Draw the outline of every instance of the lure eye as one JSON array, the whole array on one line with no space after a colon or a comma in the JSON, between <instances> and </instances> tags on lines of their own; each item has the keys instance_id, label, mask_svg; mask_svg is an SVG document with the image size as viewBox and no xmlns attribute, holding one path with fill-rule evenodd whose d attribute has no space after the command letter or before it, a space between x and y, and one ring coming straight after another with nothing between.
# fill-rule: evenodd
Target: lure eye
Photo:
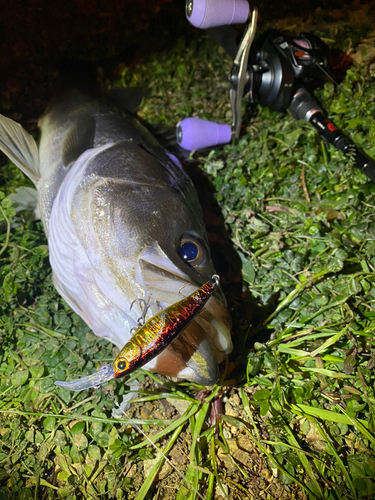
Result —
<instances>
[{"instance_id":1,"label":"lure eye","mask_svg":"<svg viewBox=\"0 0 375 500\"><path fill-rule=\"evenodd\" d=\"M180 242L178 249L179 255L184 262L190 265L195 267L200 266L205 263L206 257L206 253L204 248L201 243L195 240L190 237L189 238L183 237Z\"/></svg>"},{"instance_id":2,"label":"lure eye","mask_svg":"<svg viewBox=\"0 0 375 500\"><path fill-rule=\"evenodd\" d=\"M120 360L117 364L117 368L119 371L123 371L127 368L128 364L125 360Z\"/></svg>"}]
</instances>

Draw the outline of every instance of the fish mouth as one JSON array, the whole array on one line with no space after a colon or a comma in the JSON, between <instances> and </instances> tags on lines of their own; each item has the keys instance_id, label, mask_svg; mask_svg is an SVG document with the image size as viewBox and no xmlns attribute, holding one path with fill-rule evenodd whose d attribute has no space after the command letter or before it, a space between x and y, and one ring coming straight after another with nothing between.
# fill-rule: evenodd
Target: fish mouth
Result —
<instances>
[{"instance_id":1,"label":"fish mouth","mask_svg":"<svg viewBox=\"0 0 375 500\"><path fill-rule=\"evenodd\" d=\"M233 348L231 337L231 320L222 291L218 290L217 296L212 296L208 301L201 312L172 343L147 366L148 370L180 379L186 379L197 384L207 386L212 385L218 380L219 374L218 365ZM163 308L180 300L198 288L203 283L194 283L189 276L173 265L172 269L165 266L165 262L172 263L169 259L160 259L160 249L158 249L157 258L143 258L139 260L140 270L144 287L146 292L154 302L158 303ZM155 257L156 252L151 254Z\"/></svg>"}]
</instances>

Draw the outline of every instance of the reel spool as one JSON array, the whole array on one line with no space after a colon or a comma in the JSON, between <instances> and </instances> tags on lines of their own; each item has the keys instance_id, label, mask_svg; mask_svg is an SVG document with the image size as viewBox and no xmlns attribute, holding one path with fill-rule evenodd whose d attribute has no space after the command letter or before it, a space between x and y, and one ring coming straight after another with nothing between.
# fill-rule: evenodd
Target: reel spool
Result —
<instances>
[{"instance_id":1,"label":"reel spool","mask_svg":"<svg viewBox=\"0 0 375 500\"><path fill-rule=\"evenodd\" d=\"M254 45L251 51L248 70L250 83L248 89L251 102L257 102L263 107L268 107L274 111L285 112L290 105L296 91L302 86L318 82L324 75L323 69L326 73L329 69L328 58L329 48L319 37L309 33L304 33L297 35L287 35L276 30L268 30Z\"/></svg>"}]
</instances>

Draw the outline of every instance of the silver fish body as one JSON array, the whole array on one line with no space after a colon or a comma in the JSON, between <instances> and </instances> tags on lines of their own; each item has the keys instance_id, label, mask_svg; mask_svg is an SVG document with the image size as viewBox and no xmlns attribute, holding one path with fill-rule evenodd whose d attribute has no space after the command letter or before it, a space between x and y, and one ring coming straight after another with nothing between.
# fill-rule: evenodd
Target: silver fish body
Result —
<instances>
[{"instance_id":1,"label":"silver fish body","mask_svg":"<svg viewBox=\"0 0 375 500\"><path fill-rule=\"evenodd\" d=\"M35 183L38 193L38 211L47 233L54 284L61 295L92 329L96 335L107 339L120 348L128 341L144 306L136 299L145 299L150 305L146 319L156 313L159 307L164 308L186 296L209 279L214 273L200 207L194 187L177 159L164 150L148 132L134 118L120 116L104 105L76 92L71 92L51 105L40 121L41 135L39 150L30 135L19 125L4 117L0 117L0 147ZM210 299L203 312L167 350L145 366L146 369L207 385L214 383L218 375L218 363L231 351L230 320L223 296L221 292Z\"/></svg>"}]
</instances>

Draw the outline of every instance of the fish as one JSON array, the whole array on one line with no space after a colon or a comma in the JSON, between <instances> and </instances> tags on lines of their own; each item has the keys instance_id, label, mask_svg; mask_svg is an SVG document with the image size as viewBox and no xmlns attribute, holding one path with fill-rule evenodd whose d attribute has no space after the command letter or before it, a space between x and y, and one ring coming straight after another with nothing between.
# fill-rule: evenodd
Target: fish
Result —
<instances>
[{"instance_id":1,"label":"fish","mask_svg":"<svg viewBox=\"0 0 375 500\"><path fill-rule=\"evenodd\" d=\"M214 291L219 285L219 275L213 275L211 279L187 297L161 311L145 323L139 326L132 337L122 349L112 364L103 365L97 373L69 382L55 381L55 385L74 391L78 391L90 388L95 388L114 378L118 378L131 373L138 368L144 366L146 362L154 358L176 339L202 309Z\"/></svg>"},{"instance_id":2,"label":"fish","mask_svg":"<svg viewBox=\"0 0 375 500\"><path fill-rule=\"evenodd\" d=\"M0 148L35 184L38 196L36 214L42 221L48 241L53 280L56 289L70 306L87 324L96 336L107 339L120 349L130 340L142 312L141 299L149 303L146 321L158 312L192 293L215 274L198 197L191 180L176 157L161 146L145 127L130 114L120 114L99 100L74 89L53 100L38 123L41 133L39 145L21 125L0 114ZM231 320L222 290L219 286L202 311L176 340L155 358L144 364L147 370L203 385L211 385L218 380L218 364L232 351Z\"/></svg>"}]
</instances>

